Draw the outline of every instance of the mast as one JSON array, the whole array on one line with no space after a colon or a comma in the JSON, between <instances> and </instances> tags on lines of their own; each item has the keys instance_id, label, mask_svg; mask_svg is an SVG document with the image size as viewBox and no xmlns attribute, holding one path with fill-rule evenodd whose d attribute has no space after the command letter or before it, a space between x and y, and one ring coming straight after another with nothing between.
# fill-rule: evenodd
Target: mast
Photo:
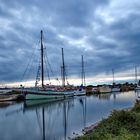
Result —
<instances>
[{"instance_id":1,"label":"mast","mask_svg":"<svg viewBox=\"0 0 140 140\"><path fill-rule=\"evenodd\" d=\"M62 50L62 86L65 87L65 67L64 60L64 56L63 47Z\"/></svg>"},{"instance_id":2,"label":"mast","mask_svg":"<svg viewBox=\"0 0 140 140\"><path fill-rule=\"evenodd\" d=\"M84 85L86 85L85 80L85 74L84 67L84 63L83 54L82 57L82 71L81 75L82 81L82 85L86 86Z\"/></svg>"},{"instance_id":3,"label":"mast","mask_svg":"<svg viewBox=\"0 0 140 140\"><path fill-rule=\"evenodd\" d=\"M114 83L114 69L112 69L112 73L113 79L113 85Z\"/></svg>"},{"instance_id":4,"label":"mast","mask_svg":"<svg viewBox=\"0 0 140 140\"><path fill-rule=\"evenodd\" d=\"M43 31L41 29L41 76L42 84L42 88L44 88L44 63L43 60L44 62L43 57L44 54L43 49L43 45L42 41L43 35Z\"/></svg>"},{"instance_id":5,"label":"mast","mask_svg":"<svg viewBox=\"0 0 140 140\"><path fill-rule=\"evenodd\" d=\"M135 65L135 84L137 84L137 67Z\"/></svg>"},{"instance_id":6,"label":"mast","mask_svg":"<svg viewBox=\"0 0 140 140\"><path fill-rule=\"evenodd\" d=\"M82 71L81 75L82 81L82 87L84 82L84 77L83 72L84 74L84 69L83 58L83 54L82 57Z\"/></svg>"}]
</instances>

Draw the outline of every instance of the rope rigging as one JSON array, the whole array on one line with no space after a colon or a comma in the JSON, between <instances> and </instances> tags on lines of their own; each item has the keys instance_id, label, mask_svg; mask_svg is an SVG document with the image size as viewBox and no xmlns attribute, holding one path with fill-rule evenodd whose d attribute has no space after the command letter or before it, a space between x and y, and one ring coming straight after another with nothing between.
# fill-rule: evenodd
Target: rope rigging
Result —
<instances>
[{"instance_id":1,"label":"rope rigging","mask_svg":"<svg viewBox=\"0 0 140 140\"><path fill-rule=\"evenodd\" d=\"M35 45L35 49L33 49L33 51L29 60L26 68L21 79L22 82L25 78L25 77L29 77L25 80L29 80L29 78L32 78L34 69L33 66L37 60L38 59L40 59L40 56L39 58L37 54L39 54L38 51L36 55L36 50L41 50L36 48L39 46L40 46L40 40L37 44L39 45ZM45 74L47 74L48 79L50 84L51 84L51 80L50 75L52 75L52 77L56 77L55 79L60 85L60 82L58 78L58 77L55 76L54 71L52 69L51 65L49 61L48 56L46 51L44 51L44 56L43 54L45 67L44 71L45 70L46 70ZM41 79L41 64L40 60L39 60L37 64L38 65L37 68L36 76L34 77L36 77L35 80L35 87L37 87L38 86ZM76 72L75 70L73 71L69 70L73 67L69 66L66 66L65 69L65 79L67 83L67 85L69 85L68 78L68 71L70 76L72 72ZM45 40L44 38L44 34L43 36L43 40ZM80 66L74 66L78 68ZM45 48L45 44L44 46L43 50ZM58 73L56 72L55 72L56 74ZM77 73L79 73L78 71Z\"/></svg>"},{"instance_id":2,"label":"rope rigging","mask_svg":"<svg viewBox=\"0 0 140 140\"><path fill-rule=\"evenodd\" d=\"M47 61L44 55L44 61L45 59L44 63L46 66L47 74L50 85L51 84L50 77L49 69L48 69L47 65Z\"/></svg>"},{"instance_id":3,"label":"rope rigging","mask_svg":"<svg viewBox=\"0 0 140 140\"><path fill-rule=\"evenodd\" d=\"M47 74L48 75L48 78L50 82L50 73L49 73L49 69L52 75L52 77L55 77L55 75L53 71L47 55L48 56L46 51L44 52L44 60L45 60L46 68L47 69L47 72L48 74ZM45 42L46 42L43 34L44 46L46 46ZM59 82L60 85L60 82L59 80L58 77L55 78L56 81ZM46 48L46 47L45 47ZM48 67L47 66L48 66Z\"/></svg>"},{"instance_id":4,"label":"rope rigging","mask_svg":"<svg viewBox=\"0 0 140 140\"><path fill-rule=\"evenodd\" d=\"M35 45L34 44L35 48L32 53L30 58L27 64L27 67L26 67L24 72L23 73L22 77L20 81L22 81L22 83L24 79L28 76L29 79L29 73L30 75L31 68L33 64L33 62L35 59L35 53L37 49L37 46L39 45ZM27 80L27 79L26 78L26 80ZM25 86L25 85L24 84L24 86Z\"/></svg>"},{"instance_id":5,"label":"rope rigging","mask_svg":"<svg viewBox=\"0 0 140 140\"><path fill-rule=\"evenodd\" d=\"M40 79L41 74L40 76L41 66L41 62L39 62L38 69L36 77L35 87L37 87L39 83Z\"/></svg>"}]
</instances>

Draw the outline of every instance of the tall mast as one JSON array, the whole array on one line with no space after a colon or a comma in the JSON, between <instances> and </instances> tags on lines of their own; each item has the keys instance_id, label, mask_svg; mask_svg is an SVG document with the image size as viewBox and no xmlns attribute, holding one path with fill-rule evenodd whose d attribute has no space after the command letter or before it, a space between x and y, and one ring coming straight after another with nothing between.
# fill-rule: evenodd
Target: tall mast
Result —
<instances>
[{"instance_id":1,"label":"tall mast","mask_svg":"<svg viewBox=\"0 0 140 140\"><path fill-rule=\"evenodd\" d=\"M84 85L86 85L85 80L85 74L84 67L84 63L83 54L82 57L82 71L81 75L82 81L82 85L86 86Z\"/></svg>"},{"instance_id":2,"label":"tall mast","mask_svg":"<svg viewBox=\"0 0 140 140\"><path fill-rule=\"evenodd\" d=\"M137 84L137 67L135 65L135 84Z\"/></svg>"},{"instance_id":3,"label":"tall mast","mask_svg":"<svg viewBox=\"0 0 140 140\"><path fill-rule=\"evenodd\" d=\"M63 47L62 50L62 86L65 87L65 67L64 60L64 56Z\"/></svg>"},{"instance_id":4,"label":"tall mast","mask_svg":"<svg viewBox=\"0 0 140 140\"><path fill-rule=\"evenodd\" d=\"M82 71L81 75L82 81L82 86L84 83L84 69L83 58L83 54L82 57Z\"/></svg>"},{"instance_id":5,"label":"tall mast","mask_svg":"<svg viewBox=\"0 0 140 140\"><path fill-rule=\"evenodd\" d=\"M113 79L113 85L114 83L114 69L112 69L112 73Z\"/></svg>"},{"instance_id":6,"label":"tall mast","mask_svg":"<svg viewBox=\"0 0 140 140\"><path fill-rule=\"evenodd\" d=\"M44 52L43 51L43 45L42 41L43 35L43 31L41 29L41 75L42 83L42 87L44 87L44 69L43 56Z\"/></svg>"}]
</instances>

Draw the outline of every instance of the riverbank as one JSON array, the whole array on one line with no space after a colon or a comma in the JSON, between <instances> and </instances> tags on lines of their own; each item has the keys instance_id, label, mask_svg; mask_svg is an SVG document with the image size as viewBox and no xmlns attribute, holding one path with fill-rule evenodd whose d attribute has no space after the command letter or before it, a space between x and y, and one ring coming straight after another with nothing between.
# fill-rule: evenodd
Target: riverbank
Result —
<instances>
[{"instance_id":1,"label":"riverbank","mask_svg":"<svg viewBox=\"0 0 140 140\"><path fill-rule=\"evenodd\" d=\"M140 100L136 100L136 102L134 106L130 111L130 109L126 110L114 110L107 119L105 119L100 122L90 126L90 127L85 128L83 131L85 135L80 137L77 137L76 140L136 140L140 139Z\"/></svg>"}]
</instances>

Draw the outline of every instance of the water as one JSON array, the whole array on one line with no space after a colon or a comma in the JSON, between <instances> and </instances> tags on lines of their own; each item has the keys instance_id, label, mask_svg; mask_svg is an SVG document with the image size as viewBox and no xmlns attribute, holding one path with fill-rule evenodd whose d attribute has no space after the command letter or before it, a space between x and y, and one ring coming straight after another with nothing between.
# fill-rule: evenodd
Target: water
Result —
<instances>
[{"instance_id":1,"label":"water","mask_svg":"<svg viewBox=\"0 0 140 140\"><path fill-rule=\"evenodd\" d=\"M74 137L77 133L82 135L82 129L86 126L88 126L99 121L103 118L105 118L110 114L113 109L120 109L125 108L132 107L134 103L136 98L140 95L140 93L136 93L132 91L133 92L118 93L110 94L99 96L84 96L68 99L64 101L60 101L52 103L43 103L41 104L36 102L36 104L32 102L17 103L9 102L5 104L0 104L0 140L66 140L70 137Z\"/></svg>"}]
</instances>

